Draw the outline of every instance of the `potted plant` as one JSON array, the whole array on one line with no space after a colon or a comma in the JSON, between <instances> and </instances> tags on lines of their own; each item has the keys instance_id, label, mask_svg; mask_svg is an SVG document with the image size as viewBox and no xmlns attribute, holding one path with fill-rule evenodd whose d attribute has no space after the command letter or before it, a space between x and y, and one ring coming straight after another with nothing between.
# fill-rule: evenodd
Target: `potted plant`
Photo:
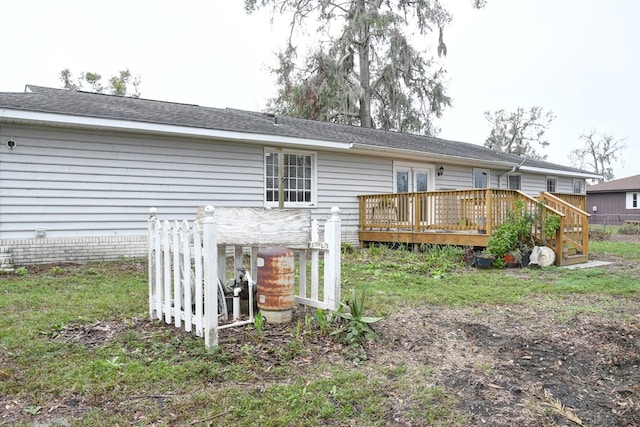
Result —
<instances>
[{"instance_id":1,"label":"potted plant","mask_svg":"<svg viewBox=\"0 0 640 427\"><path fill-rule=\"evenodd\" d=\"M476 267L482 269L486 269L491 268L495 260L495 257L490 253L486 250L481 252L475 256L475 263Z\"/></svg>"},{"instance_id":2,"label":"potted plant","mask_svg":"<svg viewBox=\"0 0 640 427\"><path fill-rule=\"evenodd\" d=\"M508 252L503 256L506 266L507 267L516 267L522 265L522 259L523 257L521 252L520 249L516 248Z\"/></svg>"}]
</instances>

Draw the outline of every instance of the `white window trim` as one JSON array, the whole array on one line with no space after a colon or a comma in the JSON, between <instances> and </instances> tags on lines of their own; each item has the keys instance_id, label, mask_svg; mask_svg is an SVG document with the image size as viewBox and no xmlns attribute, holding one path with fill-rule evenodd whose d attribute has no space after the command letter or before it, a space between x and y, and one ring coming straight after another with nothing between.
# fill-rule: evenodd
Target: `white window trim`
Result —
<instances>
[{"instance_id":1,"label":"white window trim","mask_svg":"<svg viewBox=\"0 0 640 427\"><path fill-rule=\"evenodd\" d=\"M317 179L317 153L312 151L289 149L278 149L271 147L264 147L263 174L263 198L264 206L268 208L275 208L279 207L279 202L271 202L266 200L267 186L267 174L266 161L268 154L273 153L283 154L306 155L311 156L311 202L285 202L284 206L288 208L296 208L317 207L317 188L318 184Z\"/></svg>"},{"instance_id":2,"label":"white window trim","mask_svg":"<svg viewBox=\"0 0 640 427\"><path fill-rule=\"evenodd\" d=\"M631 192L627 192L626 195L626 209L631 210L640 210L640 191L637 192L633 191ZM634 193L636 196L636 200L637 206L633 208L633 197Z\"/></svg>"},{"instance_id":3,"label":"white window trim","mask_svg":"<svg viewBox=\"0 0 640 427\"><path fill-rule=\"evenodd\" d=\"M574 178L572 181L572 193L575 194L585 194L586 187L584 179ZM578 193L575 192L575 185L578 180L580 183L581 191Z\"/></svg>"},{"instance_id":4,"label":"white window trim","mask_svg":"<svg viewBox=\"0 0 640 427\"><path fill-rule=\"evenodd\" d=\"M554 180L555 182L555 188L554 192L558 192L558 178L554 176L547 176L545 180L545 191L549 192L548 191L548 181L550 180Z\"/></svg>"},{"instance_id":5,"label":"white window trim","mask_svg":"<svg viewBox=\"0 0 640 427\"><path fill-rule=\"evenodd\" d=\"M483 187L476 187L475 176L477 171L478 172L486 172L487 178L487 186L483 188L491 188L491 176L490 171L489 169L479 168L473 168L472 173L472 187L475 189L481 188Z\"/></svg>"}]
</instances>

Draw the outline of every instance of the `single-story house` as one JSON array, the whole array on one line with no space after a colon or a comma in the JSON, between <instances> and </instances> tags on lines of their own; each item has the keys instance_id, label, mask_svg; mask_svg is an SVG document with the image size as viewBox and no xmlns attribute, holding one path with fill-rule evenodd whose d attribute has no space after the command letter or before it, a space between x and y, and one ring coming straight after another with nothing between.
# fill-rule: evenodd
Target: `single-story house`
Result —
<instances>
[{"instance_id":1,"label":"single-story house","mask_svg":"<svg viewBox=\"0 0 640 427\"><path fill-rule=\"evenodd\" d=\"M124 97L27 85L24 92L0 93L0 247L10 248L15 265L49 262L76 262L146 255L148 208L156 207L162 219L194 219L198 207L210 204L219 207L277 207L282 196L285 208L310 209L314 218L325 218L333 205L341 209L344 241L356 244L374 237L363 233L367 226L365 218L376 210L365 198L375 195L433 192L457 203L454 210L460 214L463 201L465 218L455 223L478 234L487 217L499 218L492 209L466 202L484 195L485 190L519 190L518 194L534 197L551 193L571 197L584 198L586 179L598 177L583 170L498 152L480 145L423 136L314 121L254 112ZM430 228L444 217L443 211L430 217ZM441 197L427 207L443 206ZM404 219L412 215L405 208ZM486 193L489 200L499 197ZM278 183L284 181L282 193Z\"/></svg>"},{"instance_id":2,"label":"single-story house","mask_svg":"<svg viewBox=\"0 0 640 427\"><path fill-rule=\"evenodd\" d=\"M590 220L592 224L621 225L628 221L633 221L640 222L640 175L637 175L591 185L587 187L587 209L591 215Z\"/></svg>"}]
</instances>

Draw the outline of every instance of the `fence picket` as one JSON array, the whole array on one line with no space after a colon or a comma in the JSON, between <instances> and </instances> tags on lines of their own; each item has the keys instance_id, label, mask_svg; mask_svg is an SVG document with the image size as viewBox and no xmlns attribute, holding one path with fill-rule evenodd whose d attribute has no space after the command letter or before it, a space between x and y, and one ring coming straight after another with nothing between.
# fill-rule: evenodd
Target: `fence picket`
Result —
<instances>
[{"instance_id":1,"label":"fence picket","mask_svg":"<svg viewBox=\"0 0 640 427\"><path fill-rule=\"evenodd\" d=\"M318 300L319 266L319 251L315 248L311 248L311 300ZM312 222L311 233L311 242L318 242L319 238L319 229L318 222L315 218Z\"/></svg>"},{"instance_id":2,"label":"fence picket","mask_svg":"<svg viewBox=\"0 0 640 427\"><path fill-rule=\"evenodd\" d=\"M180 255L179 226L178 221L173 222L171 237L172 235L173 269L173 281L174 295L173 304L175 327L180 328L182 318L181 311L183 296L181 286L181 271L180 264L181 266Z\"/></svg>"},{"instance_id":3,"label":"fence picket","mask_svg":"<svg viewBox=\"0 0 640 427\"><path fill-rule=\"evenodd\" d=\"M156 319L161 320L163 311L162 309L163 293L163 276L161 242L161 225L160 221L156 220L154 230L154 239L155 277L156 281L154 285L155 295Z\"/></svg>"},{"instance_id":4,"label":"fence picket","mask_svg":"<svg viewBox=\"0 0 640 427\"><path fill-rule=\"evenodd\" d=\"M171 282L171 274L170 239L170 233L169 235L170 226L169 221L165 220L163 224L162 234L163 244L164 279L164 302L165 322L169 325L171 322Z\"/></svg>"},{"instance_id":5,"label":"fence picket","mask_svg":"<svg viewBox=\"0 0 640 427\"><path fill-rule=\"evenodd\" d=\"M194 332L196 336L203 336L207 347L218 346L219 319L226 320L226 313L219 313L219 282L226 279L226 250L233 248L234 258L234 276L237 277L236 268L244 268L242 245L217 245L217 230L212 207L208 206L205 210L204 222L172 221L159 221L156 208L150 208L149 226L149 319L163 319L168 324L174 322L176 327L184 327L187 332ZM325 224L323 243L319 242L319 228L317 220L313 220L311 226L311 240L308 244L308 249L300 249L299 294L294 297L294 302L323 309L337 309L340 299L340 250L341 228L338 208L332 208L330 217ZM251 276L256 278L258 245L251 245ZM322 290L322 299L319 299L320 252L324 253L324 286ZM249 320L223 324L224 328L253 322L251 315ZM307 271L309 266L311 271L309 285ZM306 259L310 256L311 267ZM309 289L311 298L306 297Z\"/></svg>"},{"instance_id":6,"label":"fence picket","mask_svg":"<svg viewBox=\"0 0 640 427\"><path fill-rule=\"evenodd\" d=\"M193 228L194 252L195 264L194 262L195 272L195 330L196 336L204 337L203 326L203 321L204 315L203 306L204 302L203 287L203 267L202 246L200 230L198 224L194 223Z\"/></svg>"},{"instance_id":7,"label":"fence picket","mask_svg":"<svg viewBox=\"0 0 640 427\"><path fill-rule=\"evenodd\" d=\"M191 332L192 328L192 279L190 241L190 230L189 223L185 220L183 220L181 228L182 252L182 261L183 281L182 286L184 290L184 303L183 308L185 327L186 332Z\"/></svg>"}]
</instances>

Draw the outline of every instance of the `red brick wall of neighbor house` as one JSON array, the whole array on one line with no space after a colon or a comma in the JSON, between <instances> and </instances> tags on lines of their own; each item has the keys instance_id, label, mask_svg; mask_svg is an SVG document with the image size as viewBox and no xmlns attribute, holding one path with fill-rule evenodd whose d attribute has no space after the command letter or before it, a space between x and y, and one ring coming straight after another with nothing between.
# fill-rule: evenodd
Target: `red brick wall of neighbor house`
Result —
<instances>
[{"instance_id":1,"label":"red brick wall of neighbor house","mask_svg":"<svg viewBox=\"0 0 640 427\"><path fill-rule=\"evenodd\" d=\"M590 223L593 224L622 225L627 220L640 220L640 209L626 209L626 192L617 192L615 193L597 193L587 194L587 213L591 214ZM594 206L597 206L597 211L592 210Z\"/></svg>"}]
</instances>

